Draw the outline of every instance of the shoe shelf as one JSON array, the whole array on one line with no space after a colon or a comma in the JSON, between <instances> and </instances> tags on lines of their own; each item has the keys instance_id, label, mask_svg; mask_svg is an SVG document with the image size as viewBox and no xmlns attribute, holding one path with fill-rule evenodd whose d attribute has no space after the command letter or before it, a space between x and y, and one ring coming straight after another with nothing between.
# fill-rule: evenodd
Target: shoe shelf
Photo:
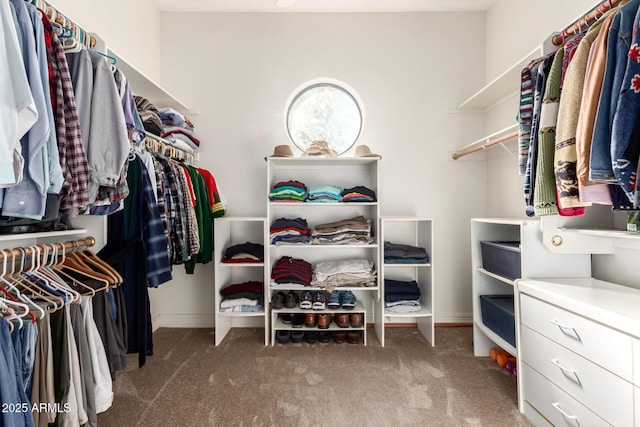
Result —
<instances>
[{"instance_id":1,"label":"shoe shelf","mask_svg":"<svg viewBox=\"0 0 640 427\"><path fill-rule=\"evenodd\" d=\"M325 291L326 293L326 288L321 287L305 286L306 287L288 286L285 285L281 286L271 286L270 289L271 292L277 291ZM376 291L380 288L376 287L337 287L336 290L343 291L348 291L346 290L355 291Z\"/></svg>"},{"instance_id":2,"label":"shoe shelf","mask_svg":"<svg viewBox=\"0 0 640 427\"><path fill-rule=\"evenodd\" d=\"M271 309L271 344L274 345L277 341L276 337L277 331L283 331L320 332L339 332L362 331L362 344L366 346L366 329L367 325L366 314L366 308L358 301L353 309L335 308L329 308L321 310L306 309L302 309L298 307L278 309ZM294 327L292 323L286 323L278 316L281 314L301 315L314 314L330 314L332 318L327 328L311 327L303 325L299 327ZM355 314L357 313L362 314L362 326L352 327L353 326L344 327L338 326L334 321L333 316L337 314Z\"/></svg>"}]
</instances>

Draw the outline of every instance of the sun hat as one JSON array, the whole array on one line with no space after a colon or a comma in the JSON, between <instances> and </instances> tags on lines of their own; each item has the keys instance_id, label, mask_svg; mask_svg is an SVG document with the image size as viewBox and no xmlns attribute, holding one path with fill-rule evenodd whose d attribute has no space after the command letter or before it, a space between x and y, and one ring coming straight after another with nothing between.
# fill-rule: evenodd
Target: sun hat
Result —
<instances>
[{"instance_id":1,"label":"sun hat","mask_svg":"<svg viewBox=\"0 0 640 427\"><path fill-rule=\"evenodd\" d=\"M371 149L366 145L359 145L355 148L355 152L354 156L357 157L377 157L382 160L382 156L378 154L374 153L372 153Z\"/></svg>"},{"instance_id":2,"label":"sun hat","mask_svg":"<svg viewBox=\"0 0 640 427\"><path fill-rule=\"evenodd\" d=\"M274 151L272 155L268 157L293 157L293 152L290 145L278 145L274 147ZM265 161L267 160L267 157L264 157Z\"/></svg>"},{"instance_id":3,"label":"sun hat","mask_svg":"<svg viewBox=\"0 0 640 427\"><path fill-rule=\"evenodd\" d=\"M325 141L313 141L307 148L303 153L301 157L337 157L337 152L332 149L330 149L328 143Z\"/></svg>"}]
</instances>

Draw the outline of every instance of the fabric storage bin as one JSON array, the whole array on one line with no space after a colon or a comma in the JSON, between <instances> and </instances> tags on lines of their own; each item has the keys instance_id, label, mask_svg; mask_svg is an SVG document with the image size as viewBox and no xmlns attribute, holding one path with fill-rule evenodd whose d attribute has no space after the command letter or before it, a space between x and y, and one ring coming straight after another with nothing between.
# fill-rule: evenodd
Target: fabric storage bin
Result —
<instances>
[{"instance_id":1,"label":"fabric storage bin","mask_svg":"<svg viewBox=\"0 0 640 427\"><path fill-rule=\"evenodd\" d=\"M485 326L492 330L510 344L515 347L515 328L514 305L514 299L513 295L480 295L482 320Z\"/></svg>"},{"instance_id":2,"label":"fabric storage bin","mask_svg":"<svg viewBox=\"0 0 640 427\"><path fill-rule=\"evenodd\" d=\"M511 280L517 279L521 277L521 257L520 242L505 241L503 242L481 241L482 264L484 269L488 271Z\"/></svg>"}]
</instances>

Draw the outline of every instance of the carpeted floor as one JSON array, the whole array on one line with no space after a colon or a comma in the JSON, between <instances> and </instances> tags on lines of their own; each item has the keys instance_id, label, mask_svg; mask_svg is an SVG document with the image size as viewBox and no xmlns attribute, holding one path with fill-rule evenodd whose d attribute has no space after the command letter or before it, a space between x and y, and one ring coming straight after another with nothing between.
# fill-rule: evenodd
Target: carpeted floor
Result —
<instances>
[{"instance_id":1,"label":"carpeted floor","mask_svg":"<svg viewBox=\"0 0 640 427\"><path fill-rule=\"evenodd\" d=\"M129 355L129 369L118 374L114 385L115 399L112 407L97 418L99 426L364 426L528 426L532 425L517 410L516 379L488 358L475 358L472 352L472 331L470 327L436 328L436 346L432 348L415 328L386 328L386 347L381 347L373 331L369 330L368 345L290 343L264 347L262 329L233 329L219 347L214 347L211 329L160 329L154 333L155 353L143 368L137 369L137 355Z\"/></svg>"}]
</instances>

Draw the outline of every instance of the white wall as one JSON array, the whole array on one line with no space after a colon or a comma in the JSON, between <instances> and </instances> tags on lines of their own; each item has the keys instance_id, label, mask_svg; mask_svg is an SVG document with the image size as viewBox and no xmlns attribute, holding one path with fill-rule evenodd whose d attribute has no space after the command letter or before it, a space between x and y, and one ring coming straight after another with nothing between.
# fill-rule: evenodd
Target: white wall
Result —
<instances>
[{"instance_id":1,"label":"white wall","mask_svg":"<svg viewBox=\"0 0 640 427\"><path fill-rule=\"evenodd\" d=\"M446 14L219 14L163 13L161 20L162 33L163 81L191 107L200 111L192 117L202 141L199 164L213 172L230 204L228 215L264 215L266 211L266 164L263 157L272 153L274 145L288 143L283 123L286 100L300 84L320 76L331 77L345 82L358 92L364 103L366 122L360 142L368 145L383 156L380 201L384 215L417 215L431 217L435 220L436 320L440 322L471 320L469 227L471 217L482 216L486 209L486 165L481 158L450 161L450 154L477 135L483 120L476 115L451 114L451 110L484 82L484 13ZM187 278L178 273L176 280L158 289L153 301L164 319L188 322L190 314L204 322L213 312L212 265L198 266L195 276ZM472 48L461 49L471 38L481 41ZM455 32L452 28L463 28L466 32Z\"/></svg>"},{"instance_id":2,"label":"white wall","mask_svg":"<svg viewBox=\"0 0 640 427\"><path fill-rule=\"evenodd\" d=\"M88 32L96 33L107 45L111 49L152 79L160 83L160 67L161 63L159 42L160 38L160 13L154 0L138 0L134 1L124 0L96 1L70 0L51 0L50 4Z\"/></svg>"}]
</instances>

